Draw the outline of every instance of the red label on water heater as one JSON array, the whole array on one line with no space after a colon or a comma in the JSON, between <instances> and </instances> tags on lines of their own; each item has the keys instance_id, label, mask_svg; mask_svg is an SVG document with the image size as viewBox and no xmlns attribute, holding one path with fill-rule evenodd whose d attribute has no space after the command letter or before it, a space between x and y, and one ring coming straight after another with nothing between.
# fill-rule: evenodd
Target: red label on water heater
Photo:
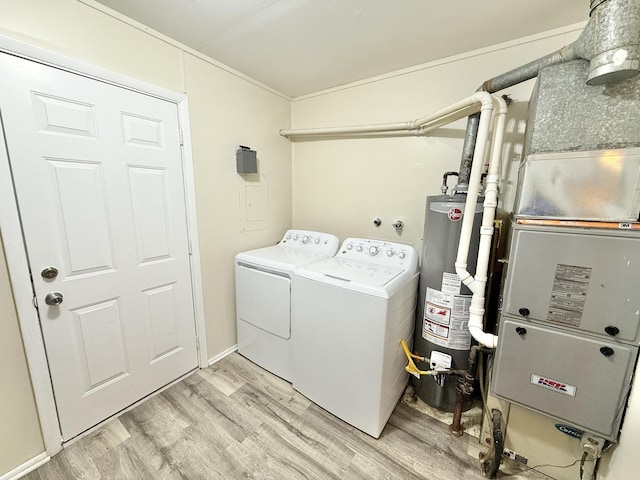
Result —
<instances>
[{"instance_id":1,"label":"red label on water heater","mask_svg":"<svg viewBox=\"0 0 640 480\"><path fill-rule=\"evenodd\" d=\"M463 213L461 209L454 207L449 210L448 214L448 218L452 221L458 221L462 219L462 213Z\"/></svg>"}]
</instances>

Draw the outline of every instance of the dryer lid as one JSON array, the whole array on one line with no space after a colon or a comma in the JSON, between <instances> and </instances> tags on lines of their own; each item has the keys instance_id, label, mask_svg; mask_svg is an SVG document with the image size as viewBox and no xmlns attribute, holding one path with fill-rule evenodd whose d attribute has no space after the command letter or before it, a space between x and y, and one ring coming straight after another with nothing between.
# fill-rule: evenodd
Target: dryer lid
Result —
<instances>
[{"instance_id":1,"label":"dryer lid","mask_svg":"<svg viewBox=\"0 0 640 480\"><path fill-rule=\"evenodd\" d=\"M404 269L392 266L388 266L337 257L331 257L319 261L306 266L298 270L299 274L306 277L318 279L324 276L348 282L353 282L365 285L382 287L405 271Z\"/></svg>"},{"instance_id":2,"label":"dryer lid","mask_svg":"<svg viewBox=\"0 0 640 480\"><path fill-rule=\"evenodd\" d=\"M299 248L290 248L278 245L253 250L239 253L236 257L236 263L246 263L265 267L287 272L292 272L299 267L321 259L326 258L326 253L320 252L303 250Z\"/></svg>"}]
</instances>

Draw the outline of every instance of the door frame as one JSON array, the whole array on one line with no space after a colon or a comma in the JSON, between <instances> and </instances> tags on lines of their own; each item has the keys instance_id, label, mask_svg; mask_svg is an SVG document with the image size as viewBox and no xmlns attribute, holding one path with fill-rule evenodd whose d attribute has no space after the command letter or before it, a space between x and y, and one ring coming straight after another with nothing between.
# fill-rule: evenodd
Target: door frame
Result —
<instances>
[{"instance_id":1,"label":"door frame","mask_svg":"<svg viewBox=\"0 0 640 480\"><path fill-rule=\"evenodd\" d=\"M50 457L62 449L62 439L45 350L38 314L33 302L33 293L24 241L4 135L0 133L0 229L20 328L46 452ZM186 94L178 93L69 57L5 36L0 34L0 53L12 55L95 80L168 101L177 105L182 143L182 160L186 207L188 238L191 252L190 259L191 277L195 318L195 328L199 368L205 368L209 365L207 352L203 293L195 198L195 185L190 130L188 100Z\"/></svg>"}]
</instances>

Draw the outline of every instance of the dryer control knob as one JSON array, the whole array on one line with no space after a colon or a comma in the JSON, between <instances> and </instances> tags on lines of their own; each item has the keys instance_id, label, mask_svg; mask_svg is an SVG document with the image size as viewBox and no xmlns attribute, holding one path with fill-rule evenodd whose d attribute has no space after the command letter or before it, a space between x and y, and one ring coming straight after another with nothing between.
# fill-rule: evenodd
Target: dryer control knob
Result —
<instances>
[{"instance_id":1,"label":"dryer control knob","mask_svg":"<svg viewBox=\"0 0 640 480\"><path fill-rule=\"evenodd\" d=\"M359 245L356 247L356 251L358 252L362 252L363 251L363 247Z\"/></svg>"},{"instance_id":2,"label":"dryer control knob","mask_svg":"<svg viewBox=\"0 0 640 480\"><path fill-rule=\"evenodd\" d=\"M310 239L311 238L307 235L303 235L305 236L302 236L302 243L305 244L309 243Z\"/></svg>"},{"instance_id":3,"label":"dryer control knob","mask_svg":"<svg viewBox=\"0 0 640 480\"><path fill-rule=\"evenodd\" d=\"M401 259L404 259L406 255L406 253L402 251L398 253L398 257Z\"/></svg>"},{"instance_id":4,"label":"dryer control knob","mask_svg":"<svg viewBox=\"0 0 640 480\"><path fill-rule=\"evenodd\" d=\"M293 240L296 241L297 241L299 237L300 236L296 234L295 236L294 234Z\"/></svg>"},{"instance_id":5,"label":"dryer control knob","mask_svg":"<svg viewBox=\"0 0 640 480\"><path fill-rule=\"evenodd\" d=\"M352 244L348 244L346 247L347 250L352 250L353 246Z\"/></svg>"},{"instance_id":6,"label":"dryer control knob","mask_svg":"<svg viewBox=\"0 0 640 480\"><path fill-rule=\"evenodd\" d=\"M286 237L286 239L291 239L292 237L291 233L290 235L289 233Z\"/></svg>"},{"instance_id":7,"label":"dryer control knob","mask_svg":"<svg viewBox=\"0 0 640 480\"><path fill-rule=\"evenodd\" d=\"M393 257L395 253L393 250L387 250L387 252L386 253L388 257Z\"/></svg>"},{"instance_id":8,"label":"dryer control knob","mask_svg":"<svg viewBox=\"0 0 640 480\"><path fill-rule=\"evenodd\" d=\"M378 254L378 248L374 246L371 246L369 249L369 254L372 256L374 256Z\"/></svg>"},{"instance_id":9,"label":"dryer control knob","mask_svg":"<svg viewBox=\"0 0 640 480\"><path fill-rule=\"evenodd\" d=\"M319 244L320 243L320 239L318 236L315 240L315 244Z\"/></svg>"}]
</instances>

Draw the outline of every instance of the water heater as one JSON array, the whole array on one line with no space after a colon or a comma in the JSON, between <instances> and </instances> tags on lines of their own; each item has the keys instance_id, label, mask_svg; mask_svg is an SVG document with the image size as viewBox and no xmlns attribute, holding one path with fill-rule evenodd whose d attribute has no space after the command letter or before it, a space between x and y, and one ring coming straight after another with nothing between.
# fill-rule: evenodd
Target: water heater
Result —
<instances>
[{"instance_id":1,"label":"water heater","mask_svg":"<svg viewBox=\"0 0 640 480\"><path fill-rule=\"evenodd\" d=\"M455 272L455 264L467 194L457 193L452 195L428 196L426 202L422 261L420 277L419 297L413 347L415 353L430 360L430 365L418 361L417 367L422 370L429 370L438 367L454 369L466 369L472 339L467 327L471 294L468 288L462 284ZM455 403L457 377L440 375L432 376L412 377L412 384L417 395L428 404L442 410L453 411ZM476 262L483 205L483 197L479 196L477 203L468 261L469 270L473 275ZM465 410L471 407L465 404Z\"/></svg>"}]
</instances>

